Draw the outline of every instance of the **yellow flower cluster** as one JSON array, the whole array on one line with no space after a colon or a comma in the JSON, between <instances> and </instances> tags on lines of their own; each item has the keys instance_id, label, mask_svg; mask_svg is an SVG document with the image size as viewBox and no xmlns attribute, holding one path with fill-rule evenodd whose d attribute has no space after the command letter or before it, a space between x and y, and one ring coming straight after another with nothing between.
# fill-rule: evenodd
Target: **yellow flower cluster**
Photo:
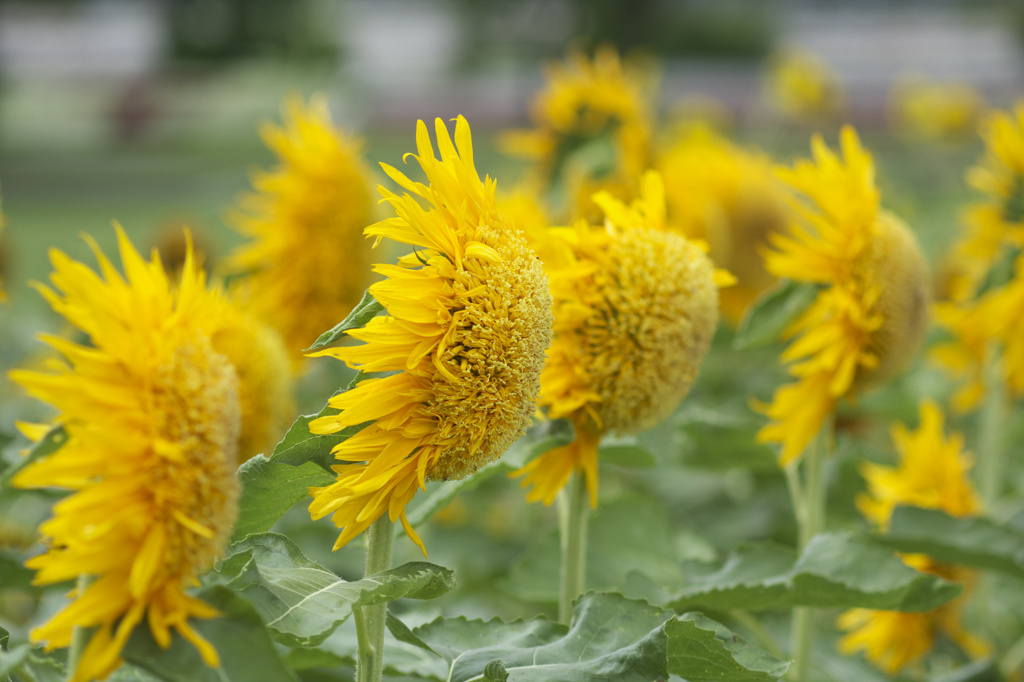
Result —
<instances>
[{"instance_id":1,"label":"yellow flower cluster","mask_svg":"<svg viewBox=\"0 0 1024 682\"><path fill-rule=\"evenodd\" d=\"M980 513L981 507L977 494L967 476L973 461L963 451L963 437L959 433L946 437L943 430L943 415L936 404L927 400L920 407L921 424L918 430L912 432L900 423L893 426L892 434L900 459L898 466L891 467L868 463L862 469L870 493L858 496L857 505L866 518L881 529L888 528L895 507L903 505L942 510L953 516L972 516ZM922 613L906 613L861 609L848 610L839 617L838 625L849 632L840 640L839 647L845 654L863 650L870 661L891 674L917 662L930 650L938 634L946 634L972 656L982 656L989 650L986 644L963 629L960 622L964 596L933 611ZM914 568L954 581L971 583L974 573L963 568L941 564L923 555L906 555L903 561Z\"/></svg>"}]
</instances>

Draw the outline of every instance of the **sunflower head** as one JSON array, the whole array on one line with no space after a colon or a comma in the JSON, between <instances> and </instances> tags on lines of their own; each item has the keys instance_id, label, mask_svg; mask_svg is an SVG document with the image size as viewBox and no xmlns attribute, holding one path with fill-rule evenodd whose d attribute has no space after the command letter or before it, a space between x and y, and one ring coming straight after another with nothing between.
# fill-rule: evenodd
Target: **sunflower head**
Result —
<instances>
[{"instance_id":1,"label":"sunflower head","mask_svg":"<svg viewBox=\"0 0 1024 682\"><path fill-rule=\"evenodd\" d=\"M961 140L972 133L984 105L984 99L978 91L967 83L959 82L939 83L913 77L897 80L891 88L889 95L889 112L895 129L907 136L930 140Z\"/></svg>"},{"instance_id":2,"label":"sunflower head","mask_svg":"<svg viewBox=\"0 0 1024 682\"><path fill-rule=\"evenodd\" d=\"M385 172L409 193L400 196L382 187L380 191L397 215L366 228L367 235L413 245L414 252L394 265L379 265L374 269L386 278L368 289L388 312L349 334L364 345L329 349L313 355L331 355L362 371L391 374L365 380L352 389L330 399L329 404L340 412L310 422L313 433L333 433L352 425L373 422L335 448L337 483L311 491L315 498L309 509L316 519L329 513L343 531L335 547L344 545L385 512L392 520L401 519L411 539L422 545L405 518L404 507L425 481L465 477L499 456L526 430L534 410L540 375L551 334L551 300L542 266L518 230L497 211L493 179L480 180L474 164L470 129L464 117L456 120L454 143L440 118L434 124L441 159L437 159L424 122L417 125L417 153L409 155L419 163L430 184L415 183L395 168L383 165Z\"/></svg>"},{"instance_id":3,"label":"sunflower head","mask_svg":"<svg viewBox=\"0 0 1024 682\"><path fill-rule=\"evenodd\" d=\"M264 140L277 156L280 164L271 171L258 173L252 181L256 192L243 197L232 224L242 234L253 239L230 255L225 265L230 272L247 274L251 298L245 306L278 329L297 364L302 360L299 351L310 346L322 331L336 325L359 301L369 279L369 246L361 234L364 227L374 221L375 212L369 174L360 157L360 143L332 125L325 99L313 98L307 106L298 98L287 101L285 127L266 126L262 132Z\"/></svg>"},{"instance_id":4,"label":"sunflower head","mask_svg":"<svg viewBox=\"0 0 1024 682\"><path fill-rule=\"evenodd\" d=\"M544 255L554 301L555 336L542 377L540 402L553 418L568 417L577 424L577 441L569 447L547 453L514 474L528 474L523 483L534 487L528 499L550 503L575 468L586 473L592 502L596 500L596 450L601 434L612 431L631 432L654 426L672 412L690 390L714 333L719 315L715 268L700 246L664 229L664 196L659 177L653 173L644 179L650 191L630 207L607 195L595 197L609 218L605 227L595 227L579 221L573 228L552 228L538 249Z\"/></svg>"},{"instance_id":5,"label":"sunflower head","mask_svg":"<svg viewBox=\"0 0 1024 682\"><path fill-rule=\"evenodd\" d=\"M223 305L217 293L209 291L189 252L177 287L171 285L158 258L144 262L118 227L123 277L93 243L101 275L53 250L52 288L37 286L52 306L90 340L87 346L51 335L43 338L67 360L52 372L14 371L10 378L59 411L54 423L65 427L68 441L55 453L26 467L13 480L18 487L60 487L71 491L39 529L47 539L48 551L29 560L37 584L52 584L87 574L95 577L88 587L74 594L74 603L32 632L33 639L46 642L48 648L69 646L74 627L96 628L72 678L81 681L108 676L120 663L120 652L135 626L145 618L157 643L168 647L171 627L196 645L207 664L217 665L217 653L188 625L188 617L212 617L216 610L186 594L184 589L215 562L226 545L236 517L238 488L235 473L239 418L236 375L228 359L214 350L210 339Z\"/></svg>"},{"instance_id":6,"label":"sunflower head","mask_svg":"<svg viewBox=\"0 0 1024 682\"><path fill-rule=\"evenodd\" d=\"M772 56L766 76L765 93L770 104L783 116L799 121L814 121L829 117L837 112L842 106L844 97L843 86L838 74L829 64L813 53L796 50L787 50Z\"/></svg>"}]
</instances>

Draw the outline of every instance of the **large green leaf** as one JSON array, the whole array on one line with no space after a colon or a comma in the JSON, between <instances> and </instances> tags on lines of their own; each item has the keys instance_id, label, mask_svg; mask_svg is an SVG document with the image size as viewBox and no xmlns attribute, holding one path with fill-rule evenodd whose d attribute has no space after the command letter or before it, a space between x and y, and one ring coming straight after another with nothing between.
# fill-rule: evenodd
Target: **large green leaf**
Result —
<instances>
[{"instance_id":1,"label":"large green leaf","mask_svg":"<svg viewBox=\"0 0 1024 682\"><path fill-rule=\"evenodd\" d=\"M51 454L60 449L67 441L67 435L62 425L53 428L40 440L33 445L27 454L11 465L0 471L0 489L7 487L14 476L34 461Z\"/></svg>"},{"instance_id":2,"label":"large green leaf","mask_svg":"<svg viewBox=\"0 0 1024 682\"><path fill-rule=\"evenodd\" d=\"M254 680L296 681L294 674L281 658L256 610L248 602L232 593L225 586L214 585L201 590L198 596L216 608L223 615L209 619L196 619L189 624L218 651L221 667L214 669L206 666L194 646L175 633L169 649L162 649L153 638L145 623L136 628L122 653L124 660L167 682L250 682Z\"/></svg>"},{"instance_id":3,"label":"large green leaf","mask_svg":"<svg viewBox=\"0 0 1024 682\"><path fill-rule=\"evenodd\" d=\"M898 507L893 514L889 531L877 539L901 552L923 553L943 562L1001 571L1019 577L1024 577L1024 533L984 518L964 518L952 517L941 511L911 507Z\"/></svg>"},{"instance_id":4,"label":"large green leaf","mask_svg":"<svg viewBox=\"0 0 1024 682\"><path fill-rule=\"evenodd\" d=\"M518 682L564 681L577 682L607 680L646 682L667 678L670 673L694 675L691 680L740 680L750 682L769 682L784 672L787 665L745 643L722 626L699 615L684 616L682 620L670 612L614 593L598 594L590 593L577 600L570 628L542 619L510 622L469 620L464 618L442 618L411 630L392 616L387 624L397 639L424 648L442 658L448 665L446 680L453 682L476 680L506 680Z\"/></svg>"},{"instance_id":5,"label":"large green leaf","mask_svg":"<svg viewBox=\"0 0 1024 682\"><path fill-rule=\"evenodd\" d=\"M963 587L931 575L918 572L907 566L889 550L848 533L825 533L814 537L808 544L803 554L795 561L787 550L769 546L753 547L736 552L719 571L696 580L671 601L671 606L678 610L697 608L758 610L802 606L829 608L859 607L899 611L929 611L956 597Z\"/></svg>"},{"instance_id":6,"label":"large green leaf","mask_svg":"<svg viewBox=\"0 0 1024 682\"><path fill-rule=\"evenodd\" d=\"M230 579L227 585L247 598L266 622L275 639L289 646L311 647L320 644L343 622L351 615L352 608L382 603L400 598L429 599L445 593L454 586L453 572L449 569L424 562L411 562L377 575L353 582L344 581L332 572L307 558L289 538L275 533L254 534L231 547L231 554L223 563L219 572Z\"/></svg>"},{"instance_id":7,"label":"large green leaf","mask_svg":"<svg viewBox=\"0 0 1024 682\"><path fill-rule=\"evenodd\" d=\"M238 541L251 534L268 531L280 517L298 501L309 498L308 487L330 485L336 479L312 461L297 466L275 461L269 461L262 455L257 455L243 464L238 473L242 489L239 505L238 521L233 536L233 541Z\"/></svg>"},{"instance_id":8,"label":"large green leaf","mask_svg":"<svg viewBox=\"0 0 1024 682\"><path fill-rule=\"evenodd\" d=\"M669 639L668 648L668 668L671 673L683 677L689 682L729 681L734 682L767 682L781 677L788 669L789 663L778 659L734 636L732 632L720 624L698 613L684 614L679 620L667 622L666 631Z\"/></svg>"},{"instance_id":9,"label":"large green leaf","mask_svg":"<svg viewBox=\"0 0 1024 682\"><path fill-rule=\"evenodd\" d=\"M269 459L271 462L296 466L311 462L317 464L325 471L333 474L331 467L337 463L332 453L332 448L362 430L367 424L354 425L332 434L312 434L309 429L309 424L312 420L336 410L325 405L319 414L301 415L295 420L282 440L278 443Z\"/></svg>"},{"instance_id":10,"label":"large green leaf","mask_svg":"<svg viewBox=\"0 0 1024 682\"><path fill-rule=\"evenodd\" d=\"M815 286L783 279L777 285L764 292L752 302L740 323L733 341L734 349L740 350L767 345L778 340L783 333L814 300L818 292Z\"/></svg>"},{"instance_id":11,"label":"large green leaf","mask_svg":"<svg viewBox=\"0 0 1024 682\"><path fill-rule=\"evenodd\" d=\"M372 318L384 311L384 307L372 297L370 293L365 291L361 300L345 319L333 328L321 334L308 351L314 351L337 342L346 336L349 331L365 326Z\"/></svg>"}]
</instances>

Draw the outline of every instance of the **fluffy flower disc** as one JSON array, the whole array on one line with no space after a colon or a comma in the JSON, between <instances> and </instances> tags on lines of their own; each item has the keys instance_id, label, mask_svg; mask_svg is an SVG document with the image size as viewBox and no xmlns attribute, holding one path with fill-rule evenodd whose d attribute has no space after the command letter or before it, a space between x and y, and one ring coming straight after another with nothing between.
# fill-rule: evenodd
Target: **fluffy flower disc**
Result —
<instances>
[{"instance_id":1,"label":"fluffy flower disc","mask_svg":"<svg viewBox=\"0 0 1024 682\"><path fill-rule=\"evenodd\" d=\"M66 429L68 440L57 452L25 468L13 481L19 487L61 487L74 492L54 506L54 516L40 526L49 548L29 561L37 584L53 584L87 574L95 580L74 594L74 602L31 634L50 648L69 646L74 627L96 627L72 679L83 681L106 677L120 664L120 652L135 626L145 618L156 642L169 647L172 627L196 645L207 664L217 665L217 652L188 625L189 617L213 617L216 610L184 592L221 554L235 522L238 490L234 473L239 415L235 372L226 358L212 349L208 334L222 306L218 297L206 290L203 276L188 258L177 291L172 288L159 261L145 262L118 229L124 279L94 245L102 277L58 251L51 251L54 290L38 286L52 307L91 339L88 347L50 335L44 339L66 357L68 364L57 363L54 373L12 371L12 379L61 412L55 421Z\"/></svg>"},{"instance_id":2,"label":"fluffy flower disc","mask_svg":"<svg viewBox=\"0 0 1024 682\"><path fill-rule=\"evenodd\" d=\"M925 261L913 235L901 220L879 209L873 162L850 127L843 128L841 139L844 159L838 158L817 136L811 141L815 160L799 162L793 170L781 170L779 175L810 202L793 201L793 207L803 222L791 226L791 235L773 234L770 240L776 250L766 254L767 269L777 276L821 286L820 294L802 316L785 333L796 338L781 356L797 382L779 388L765 411L772 421L757 434L760 441L782 443L781 463L785 465L798 458L842 396L882 381L902 371L924 338L929 297Z\"/></svg>"},{"instance_id":3,"label":"fluffy flower disc","mask_svg":"<svg viewBox=\"0 0 1024 682\"><path fill-rule=\"evenodd\" d=\"M284 128L268 126L261 133L282 164L271 172L261 172L252 180L257 193L244 196L235 222L237 229L254 240L231 255L226 265L231 271L247 273L251 298L246 307L278 328L296 363L302 361L298 352L310 346L322 331L336 325L359 300L368 281L369 251L361 230L375 219L369 173L360 158L360 144L332 126L325 100L313 99L307 109L300 100L289 100L287 107L288 120Z\"/></svg>"},{"instance_id":4,"label":"fluffy flower disc","mask_svg":"<svg viewBox=\"0 0 1024 682\"><path fill-rule=\"evenodd\" d=\"M672 233L641 226L659 221L607 198L599 198L610 215L607 228L596 228L581 222L574 227L551 229L547 243L538 247L548 269L554 301L555 337L542 377L540 402L553 418L569 417L576 425L577 439L570 445L546 453L512 475L526 475L522 485L532 487L527 500L550 504L575 469L585 474L592 505L597 499L597 449L601 434L611 431L630 432L651 427L672 412L689 392L719 320L715 267L697 244Z\"/></svg>"},{"instance_id":5,"label":"fluffy flower disc","mask_svg":"<svg viewBox=\"0 0 1024 682\"><path fill-rule=\"evenodd\" d=\"M409 193L401 196L379 188L398 215L367 228L366 233L413 245L417 250L394 265L377 265L376 271L387 278L368 289L388 312L350 335L366 343L362 346L322 350L312 355L330 355L366 372L396 372L389 376L364 380L351 390L331 398L328 404L341 412L311 421L313 433L334 433L350 426L373 422L335 447L337 483L314 490L310 511L315 519L331 514L336 525L344 529L334 547L343 546L385 512L393 521L400 518L411 539L423 546L405 518L404 508L424 481L463 478L501 455L530 423L551 331L551 300L542 266L519 232L511 228L495 208L495 182L488 177L482 183L474 166L469 124L460 116L456 122L454 145L442 120L434 121L441 160L437 160L424 122L417 123L417 160L430 182L429 186L411 180L391 166L383 169L401 186L432 205L426 210Z\"/></svg>"}]
</instances>

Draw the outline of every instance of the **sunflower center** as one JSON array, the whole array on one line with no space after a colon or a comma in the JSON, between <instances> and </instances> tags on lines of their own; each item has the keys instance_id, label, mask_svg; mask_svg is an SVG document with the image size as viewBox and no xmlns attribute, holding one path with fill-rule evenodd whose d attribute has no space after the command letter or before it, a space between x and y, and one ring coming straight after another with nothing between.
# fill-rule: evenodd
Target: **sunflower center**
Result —
<instances>
[{"instance_id":1,"label":"sunflower center","mask_svg":"<svg viewBox=\"0 0 1024 682\"><path fill-rule=\"evenodd\" d=\"M237 511L238 484L235 476L236 456L240 416L235 372L225 357L213 351L206 337L197 335L192 342L178 346L170 360L159 368L152 390L152 416L154 420L155 451L150 486L157 521L167 532L165 570L168 575L193 576L211 567L222 552L232 531Z\"/></svg>"},{"instance_id":2,"label":"sunflower center","mask_svg":"<svg viewBox=\"0 0 1024 682\"><path fill-rule=\"evenodd\" d=\"M426 474L430 480L462 479L500 456L528 427L539 388L539 379L550 337L551 319L550 293L541 264L518 235L500 236L489 228L479 228L477 240L493 247L500 257L497 262L469 257L465 258L461 270L452 264L438 266L446 269L454 291L448 307L451 314L450 333L437 352L434 362L443 368L433 379L434 400L425 409L439 421L436 443L442 446L441 454Z\"/></svg>"}]
</instances>

